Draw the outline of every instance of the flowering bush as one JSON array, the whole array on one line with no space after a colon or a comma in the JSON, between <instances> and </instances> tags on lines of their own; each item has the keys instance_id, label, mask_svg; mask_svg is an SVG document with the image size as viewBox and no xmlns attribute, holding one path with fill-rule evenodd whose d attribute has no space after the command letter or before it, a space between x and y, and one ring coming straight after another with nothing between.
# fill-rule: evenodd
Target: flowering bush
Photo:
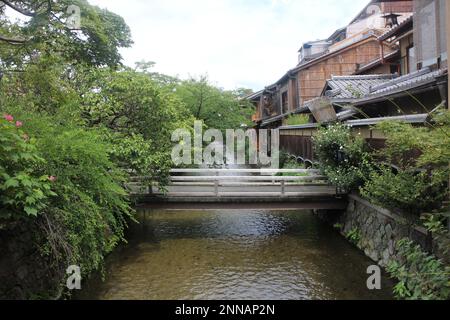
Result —
<instances>
[{"instance_id":1,"label":"flowering bush","mask_svg":"<svg viewBox=\"0 0 450 320\"><path fill-rule=\"evenodd\" d=\"M365 150L365 143L362 138L353 136L349 127L342 124L336 124L321 128L313 138L314 149L322 170L329 178L332 183L345 191L349 191L359 186L363 182L365 177L369 171L369 155Z\"/></svg>"},{"instance_id":2,"label":"flowering bush","mask_svg":"<svg viewBox=\"0 0 450 320\"><path fill-rule=\"evenodd\" d=\"M39 173L45 162L38 154L35 145L35 141L30 139L21 129L23 123L19 121L14 122L13 115L6 114L0 121L0 218L9 218L19 215L37 216L46 207L49 197L56 195L51 189L51 181L48 175L40 175Z\"/></svg>"},{"instance_id":3,"label":"flowering bush","mask_svg":"<svg viewBox=\"0 0 450 320\"><path fill-rule=\"evenodd\" d=\"M125 173L118 169L115 163L111 161L109 151L112 147L98 131L94 130L88 131L78 128L63 127L49 123L47 119L41 118L40 124L42 127L37 129L39 139L36 144L46 161L46 169L54 175L48 178L54 183L54 189L58 196L52 198L44 217L50 221L53 230L47 230L45 245L41 248L56 260L66 261L66 265L75 264L81 267L84 276L101 267L104 257L108 253L122 240L127 218L132 212L128 200L128 195L123 186L126 180Z\"/></svg>"}]
</instances>

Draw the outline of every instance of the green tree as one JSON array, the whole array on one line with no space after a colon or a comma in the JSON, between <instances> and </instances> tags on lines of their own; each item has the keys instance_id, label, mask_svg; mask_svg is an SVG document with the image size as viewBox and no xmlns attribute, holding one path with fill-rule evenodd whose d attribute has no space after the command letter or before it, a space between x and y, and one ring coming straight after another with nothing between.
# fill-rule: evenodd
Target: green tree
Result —
<instances>
[{"instance_id":1,"label":"green tree","mask_svg":"<svg viewBox=\"0 0 450 320\"><path fill-rule=\"evenodd\" d=\"M127 69L116 71L109 69L97 69L90 72L91 79L87 81L88 85L81 94L84 98L81 104L82 118L86 120L86 125L90 127L103 127L109 129L111 139L114 143L114 154L124 165L141 173L156 178L167 177L171 164L171 135L174 130L180 128L188 128L193 125L193 120L182 101L171 93L164 90L145 73Z\"/></svg>"},{"instance_id":2,"label":"green tree","mask_svg":"<svg viewBox=\"0 0 450 320\"><path fill-rule=\"evenodd\" d=\"M210 84L206 76L203 76L198 79L192 78L182 82L176 88L176 94L187 106L192 114L195 118L204 122L207 127L221 130L252 126L251 116L254 112L254 108L249 102L242 99L242 89L237 91L225 91Z\"/></svg>"},{"instance_id":3,"label":"green tree","mask_svg":"<svg viewBox=\"0 0 450 320\"><path fill-rule=\"evenodd\" d=\"M114 67L121 63L121 56L118 50L122 47L129 47L132 43L129 28L121 17L115 14L91 5L85 0L2 0L0 10L0 40L3 44L1 51L3 68L22 68L23 64L29 63L37 55L59 53L68 61L74 61L96 66L109 66ZM68 22L72 14L68 8L74 5L78 7L81 20L79 28L75 28ZM23 23L12 22L5 14L6 7L13 10L18 14L25 18Z\"/></svg>"}]
</instances>

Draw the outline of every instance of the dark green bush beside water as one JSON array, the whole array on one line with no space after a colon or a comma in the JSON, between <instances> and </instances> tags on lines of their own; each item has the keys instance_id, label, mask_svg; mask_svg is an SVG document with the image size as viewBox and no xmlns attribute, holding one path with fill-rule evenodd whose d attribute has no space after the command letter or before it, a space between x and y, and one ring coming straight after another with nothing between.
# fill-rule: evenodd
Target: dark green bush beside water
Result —
<instances>
[{"instance_id":1,"label":"dark green bush beside water","mask_svg":"<svg viewBox=\"0 0 450 320\"><path fill-rule=\"evenodd\" d=\"M3 229L18 222L29 226L38 242L29 244L37 249L46 261L50 261L49 269L53 269L63 278L65 268L71 265L81 266L83 277L87 277L92 271L100 268L104 258L123 238L126 221L134 213L129 204L127 193L123 186L126 177L116 164L110 160L110 146L98 132L85 130L78 128L67 128L47 122L48 118L36 116L34 120L22 122L21 128L4 119L0 120L0 139L1 143L0 170L0 182L1 198L0 223ZM56 288L42 288L43 292L31 292L28 294L45 296L47 290ZM39 124L36 128L26 127L31 121Z\"/></svg>"}]
</instances>

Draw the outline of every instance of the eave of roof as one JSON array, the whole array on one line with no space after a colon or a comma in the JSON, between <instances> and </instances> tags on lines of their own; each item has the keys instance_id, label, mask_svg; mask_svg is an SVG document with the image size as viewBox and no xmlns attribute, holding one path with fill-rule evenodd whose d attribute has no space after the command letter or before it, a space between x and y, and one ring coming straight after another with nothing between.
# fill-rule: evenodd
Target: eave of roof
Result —
<instances>
[{"instance_id":1,"label":"eave of roof","mask_svg":"<svg viewBox=\"0 0 450 320\"><path fill-rule=\"evenodd\" d=\"M430 90L434 88L433 83L437 83L439 78L444 76L448 76L448 69L440 69L432 72L429 68L425 68L418 71L395 79L378 86L373 87L368 95L353 102L355 106L364 105L371 102L383 101L396 96L404 96L412 92L422 90Z\"/></svg>"},{"instance_id":2,"label":"eave of roof","mask_svg":"<svg viewBox=\"0 0 450 320\"><path fill-rule=\"evenodd\" d=\"M429 116L429 114L415 114L411 115L407 115L388 117L370 118L366 119L350 120L344 122L347 126L353 127L370 126L387 121L396 121L408 123L413 124L422 124L426 123ZM311 129L317 128L321 125L318 123L312 123L310 124L299 125L289 126L283 126L278 129L282 130L288 130Z\"/></svg>"},{"instance_id":3,"label":"eave of roof","mask_svg":"<svg viewBox=\"0 0 450 320\"><path fill-rule=\"evenodd\" d=\"M373 118L353 120L349 120L344 123L352 127L365 126L373 125L387 121L397 121L404 122L412 124L421 124L426 123L429 116L428 114L415 114L411 115L408 115L388 117Z\"/></svg>"},{"instance_id":4,"label":"eave of roof","mask_svg":"<svg viewBox=\"0 0 450 320\"><path fill-rule=\"evenodd\" d=\"M321 125L318 123L308 123L310 124L297 125L287 126L283 126L278 129L280 130L286 130L303 129L310 129L317 128Z\"/></svg>"},{"instance_id":5,"label":"eave of roof","mask_svg":"<svg viewBox=\"0 0 450 320\"><path fill-rule=\"evenodd\" d=\"M260 91L250 94L243 98L245 100L252 100L256 98L261 96L263 94L264 90L260 90Z\"/></svg>"},{"instance_id":6,"label":"eave of roof","mask_svg":"<svg viewBox=\"0 0 450 320\"><path fill-rule=\"evenodd\" d=\"M275 116L271 118L263 119L261 123L261 127L263 127L267 125L275 122L280 121L288 115L282 114L284 115L281 115Z\"/></svg>"}]
</instances>

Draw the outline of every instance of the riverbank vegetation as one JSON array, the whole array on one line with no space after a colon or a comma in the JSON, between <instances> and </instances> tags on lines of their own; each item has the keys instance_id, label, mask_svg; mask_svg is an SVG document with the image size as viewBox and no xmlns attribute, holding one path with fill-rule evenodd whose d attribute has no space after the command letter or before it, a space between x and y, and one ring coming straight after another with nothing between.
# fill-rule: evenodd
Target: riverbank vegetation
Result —
<instances>
[{"instance_id":1,"label":"riverbank vegetation","mask_svg":"<svg viewBox=\"0 0 450 320\"><path fill-rule=\"evenodd\" d=\"M450 112L443 107L439 107L429 114L426 126L418 127L403 122L384 122L377 125L372 129L381 131L386 138L385 147L380 150L374 150L360 137L352 132L351 128L341 124L336 124L321 128L314 138L315 151L322 169L333 184L347 191L356 191L372 202L388 209L403 212L409 215L419 224L422 219L422 224L434 237L441 248L439 258L422 251L423 250L406 239L397 243L398 261L393 261L388 269L399 282L395 289L396 296L405 299L449 299L450 293L448 260L449 231L444 226L449 210L445 201L448 196L448 184L450 156Z\"/></svg>"},{"instance_id":2,"label":"riverbank vegetation","mask_svg":"<svg viewBox=\"0 0 450 320\"><path fill-rule=\"evenodd\" d=\"M338 123L319 129L318 133L314 136L313 143L319 162L320 169L327 175L332 183L344 191L350 191L356 188L362 184L367 173L370 163L370 155L364 140L359 136L352 135L351 128L343 124Z\"/></svg>"},{"instance_id":3,"label":"riverbank vegetation","mask_svg":"<svg viewBox=\"0 0 450 320\"><path fill-rule=\"evenodd\" d=\"M230 92L212 86L209 82L192 80L186 81L152 72L152 63L140 63L134 68L123 66L119 49L132 45L130 30L124 20L118 15L91 5L86 0L75 1L81 9L82 21L80 28L71 28L64 22L69 18L66 9L74 1L50 1L44 9L35 2L10 1L29 17L21 22L9 20L5 13L5 6L0 8L0 32L6 40L1 41L0 53L0 231L26 225L34 235L36 248L49 268L55 269L59 282L63 280L68 265L80 265L83 279L102 267L103 259L124 237L127 221L133 218L133 211L125 184L130 172L151 177L165 185L171 165L171 132L177 128L190 128L196 118L201 119L209 126L222 125L232 128L244 126L253 110L240 101L240 91ZM220 123L207 117L211 112L221 113ZM26 292L25 296L46 296L49 292Z\"/></svg>"}]
</instances>

